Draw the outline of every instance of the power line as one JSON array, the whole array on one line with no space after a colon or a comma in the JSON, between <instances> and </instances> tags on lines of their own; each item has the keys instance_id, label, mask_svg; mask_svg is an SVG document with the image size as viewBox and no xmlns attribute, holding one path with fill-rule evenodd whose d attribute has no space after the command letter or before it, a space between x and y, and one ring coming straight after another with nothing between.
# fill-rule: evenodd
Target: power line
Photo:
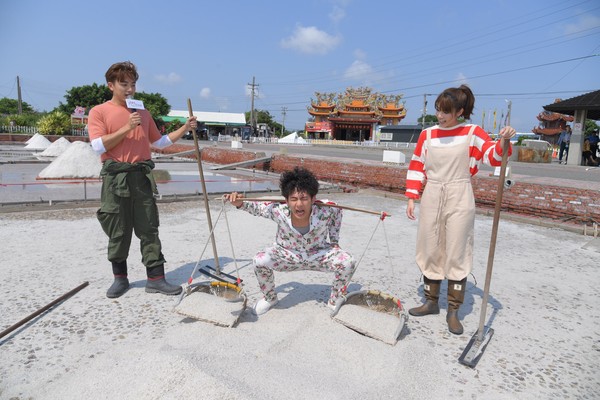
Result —
<instances>
[{"instance_id":1,"label":"power line","mask_svg":"<svg viewBox=\"0 0 600 400\"><path fill-rule=\"evenodd\" d=\"M574 61L595 57L600 56L600 54L594 54L585 56L568 59L529 66L491 73L467 77L469 80L498 75L514 72L532 69ZM381 91L381 93L398 92L415 89L444 84L452 83L461 81L463 79L454 79L452 80L442 81L429 84L419 85L410 87L395 89L393 90Z\"/></svg>"}]
</instances>

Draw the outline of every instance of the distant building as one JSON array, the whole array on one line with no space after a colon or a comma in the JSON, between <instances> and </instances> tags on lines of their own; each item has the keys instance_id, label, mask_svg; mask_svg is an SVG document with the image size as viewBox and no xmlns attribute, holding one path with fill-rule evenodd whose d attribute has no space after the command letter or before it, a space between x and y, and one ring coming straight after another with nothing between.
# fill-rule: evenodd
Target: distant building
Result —
<instances>
[{"instance_id":1,"label":"distant building","mask_svg":"<svg viewBox=\"0 0 600 400\"><path fill-rule=\"evenodd\" d=\"M378 93L372 93L370 88L349 88L342 94L315 92L317 99L311 101L311 105L307 108L308 112L312 117L312 121L308 121L305 126L308 138L315 139L324 139L354 141L362 141L377 140L375 133L379 125L389 126L398 124L407 115L403 104L398 103L403 95L385 95Z\"/></svg>"},{"instance_id":2,"label":"distant building","mask_svg":"<svg viewBox=\"0 0 600 400\"><path fill-rule=\"evenodd\" d=\"M241 113L206 112L195 111L192 114L197 117L197 121L201 124L204 123L208 136L229 135L233 136L237 135L241 135L241 128L246 125L245 114ZM161 117L162 120L166 122L170 122L174 120L185 122L189 115L189 111L177 110L173 110L166 116Z\"/></svg>"},{"instance_id":3,"label":"distant building","mask_svg":"<svg viewBox=\"0 0 600 400\"><path fill-rule=\"evenodd\" d=\"M270 126L266 123L258 123L256 124L257 136L259 137L263 137L267 138L272 136L272 132Z\"/></svg>"}]
</instances>

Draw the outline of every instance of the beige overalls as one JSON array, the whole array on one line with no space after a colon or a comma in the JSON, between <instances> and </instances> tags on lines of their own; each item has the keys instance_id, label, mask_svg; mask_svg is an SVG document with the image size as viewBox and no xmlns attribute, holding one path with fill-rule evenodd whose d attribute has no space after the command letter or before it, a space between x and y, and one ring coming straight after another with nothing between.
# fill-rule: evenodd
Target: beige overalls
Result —
<instances>
[{"instance_id":1,"label":"beige overalls","mask_svg":"<svg viewBox=\"0 0 600 400\"><path fill-rule=\"evenodd\" d=\"M459 281L468 276L472 269L475 206L469 166L469 148L475 125L469 131L466 142L457 144L433 146L431 140L431 130L427 129L427 153L425 163L427 179L420 205L416 252L416 262L424 276L432 280L441 280L446 279Z\"/></svg>"}]
</instances>

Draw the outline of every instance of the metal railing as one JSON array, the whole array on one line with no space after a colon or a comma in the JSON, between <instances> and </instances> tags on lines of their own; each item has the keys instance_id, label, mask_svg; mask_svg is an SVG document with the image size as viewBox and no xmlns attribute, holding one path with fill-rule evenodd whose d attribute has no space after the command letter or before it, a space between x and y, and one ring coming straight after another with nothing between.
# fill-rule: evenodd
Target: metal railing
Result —
<instances>
[{"instance_id":1,"label":"metal railing","mask_svg":"<svg viewBox=\"0 0 600 400\"><path fill-rule=\"evenodd\" d=\"M29 134L31 135L39 133L37 126L10 126L2 125L0 128L0 133L21 134ZM85 129L71 128L70 133L71 136L87 136L89 132Z\"/></svg>"},{"instance_id":2,"label":"metal railing","mask_svg":"<svg viewBox=\"0 0 600 400\"><path fill-rule=\"evenodd\" d=\"M302 139L296 142L280 141L280 139L276 137L251 137L248 141L249 143L274 144L307 145L326 145L363 147L370 147L388 149L413 149L416 147L416 143L381 141L357 141L341 140L319 139ZM222 142L240 141L242 140L239 136L223 135L219 135L217 141Z\"/></svg>"}]
</instances>

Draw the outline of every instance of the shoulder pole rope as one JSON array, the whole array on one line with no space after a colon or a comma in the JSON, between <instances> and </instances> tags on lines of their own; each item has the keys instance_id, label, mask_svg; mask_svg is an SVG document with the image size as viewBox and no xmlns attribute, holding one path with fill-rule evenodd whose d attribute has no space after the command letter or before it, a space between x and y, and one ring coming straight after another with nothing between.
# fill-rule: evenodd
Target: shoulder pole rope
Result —
<instances>
[{"instance_id":1,"label":"shoulder pole rope","mask_svg":"<svg viewBox=\"0 0 600 400\"><path fill-rule=\"evenodd\" d=\"M222 210L217 217L216 221L214 226L211 226L211 229L209 233L209 237L206 242L198 260L195 265L186 283L182 285L182 291L174 305L173 310L180 304L184 297L191 293L191 285L194 279L194 276L198 270L203 257L209 242L213 236L213 233L220 218Z\"/></svg>"},{"instance_id":2,"label":"shoulder pole rope","mask_svg":"<svg viewBox=\"0 0 600 400\"><path fill-rule=\"evenodd\" d=\"M193 279L193 277L197 271L201 262L207 247L213 236L213 233L217 225L223 210L221 210L218 215L214 225L212 227L209 233L209 237L205 244L200 256L188 280L188 285L192 283Z\"/></svg>"},{"instance_id":3,"label":"shoulder pole rope","mask_svg":"<svg viewBox=\"0 0 600 400\"><path fill-rule=\"evenodd\" d=\"M231 235L231 231L230 226L228 220L226 208L226 202L224 198L222 200L222 210L225 218L229 241L235 268L236 272L237 283L238 287L242 288L241 283L242 282L240 278L238 265L237 262L237 257L236 257L233 243Z\"/></svg>"},{"instance_id":4,"label":"shoulder pole rope","mask_svg":"<svg viewBox=\"0 0 600 400\"><path fill-rule=\"evenodd\" d=\"M212 224L210 210L208 202L208 197L203 170L201 157L201 153L199 147L197 134L195 129L191 131L193 136L194 141L195 153L197 160L198 167L201 183L205 207L207 216L207 220L211 234L210 238L212 245L215 267L216 272L218 277L220 275L220 271L219 260L214 236L213 231L214 230ZM189 99L187 100L189 116L192 117L193 115L191 100Z\"/></svg>"},{"instance_id":5,"label":"shoulder pole rope","mask_svg":"<svg viewBox=\"0 0 600 400\"><path fill-rule=\"evenodd\" d=\"M355 267L348 278L341 290L342 295L343 297L347 290L347 286L348 286L353 276L367 251L378 228L381 222L383 226L383 220L389 215L386 213L381 211L380 217L361 255L356 263ZM386 245L387 243L387 237L386 239ZM389 247L388 249L388 255L389 253ZM391 264L391 258L390 261ZM385 234L385 229L384 232Z\"/></svg>"}]
</instances>

